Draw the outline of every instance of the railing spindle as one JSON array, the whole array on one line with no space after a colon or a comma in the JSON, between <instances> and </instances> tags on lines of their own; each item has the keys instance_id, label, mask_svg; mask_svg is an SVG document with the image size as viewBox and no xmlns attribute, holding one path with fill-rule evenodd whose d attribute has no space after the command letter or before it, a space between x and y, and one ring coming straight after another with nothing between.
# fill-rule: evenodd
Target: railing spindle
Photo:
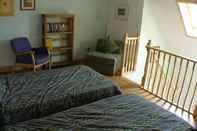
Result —
<instances>
[{"instance_id":1,"label":"railing spindle","mask_svg":"<svg viewBox=\"0 0 197 131\"><path fill-rule=\"evenodd\" d=\"M130 60L129 62L129 53L131 42L132 41L128 41L127 47L127 51L125 52L127 52L126 56L127 54L126 61L127 61L126 64L126 72L130 71L129 70L128 68Z\"/></svg>"},{"instance_id":2,"label":"railing spindle","mask_svg":"<svg viewBox=\"0 0 197 131\"><path fill-rule=\"evenodd\" d=\"M177 58L176 56L175 58L173 68L172 76L170 82L170 83L167 94L167 100L169 100L169 96L170 90L172 83L174 77L176 64Z\"/></svg>"},{"instance_id":3,"label":"railing spindle","mask_svg":"<svg viewBox=\"0 0 197 131\"><path fill-rule=\"evenodd\" d=\"M131 51L132 56L131 54L132 62L130 68L130 70L134 70L134 63L135 57L134 59L135 55L135 45L136 47L135 43L136 45L135 41L137 40L133 40L132 44L133 42L132 53Z\"/></svg>"},{"instance_id":4,"label":"railing spindle","mask_svg":"<svg viewBox=\"0 0 197 131\"><path fill-rule=\"evenodd\" d=\"M127 63L127 68L126 72L129 72L131 63L132 58L131 60L131 54L132 50L131 52L132 45L132 41L128 41L128 46L127 50L128 48L127 53L127 61L128 65Z\"/></svg>"},{"instance_id":5,"label":"railing spindle","mask_svg":"<svg viewBox=\"0 0 197 131\"><path fill-rule=\"evenodd\" d=\"M197 83L196 83L192 97L192 98L189 105L189 111L191 111L192 103L193 105L195 95L197 90Z\"/></svg>"},{"instance_id":6,"label":"railing spindle","mask_svg":"<svg viewBox=\"0 0 197 131\"><path fill-rule=\"evenodd\" d=\"M155 54L155 50L153 50L153 55L152 55L150 60L154 59L153 60L153 62L152 60L150 64L151 64L150 70L151 68L150 73L148 83L148 88L147 86L149 92L151 80L154 66L154 62Z\"/></svg>"},{"instance_id":7,"label":"railing spindle","mask_svg":"<svg viewBox=\"0 0 197 131\"><path fill-rule=\"evenodd\" d=\"M183 90L186 78L188 70L189 62L187 59L186 67L183 80L180 93L178 99L177 105L179 105L180 100Z\"/></svg>"},{"instance_id":8,"label":"railing spindle","mask_svg":"<svg viewBox=\"0 0 197 131\"><path fill-rule=\"evenodd\" d=\"M195 68L196 64L197 63L193 63L192 72L190 79L189 86L187 90L185 99L184 100L183 109L185 106L186 102L190 89L193 78Z\"/></svg>"},{"instance_id":9,"label":"railing spindle","mask_svg":"<svg viewBox=\"0 0 197 131\"><path fill-rule=\"evenodd\" d=\"M153 82L152 93L154 91L155 83L157 74L159 67L160 53L159 51L157 56L158 64L156 61L156 67L155 74Z\"/></svg>"},{"instance_id":10,"label":"railing spindle","mask_svg":"<svg viewBox=\"0 0 197 131\"><path fill-rule=\"evenodd\" d=\"M138 39L136 39L135 42L135 52L133 66L133 70L136 70L137 61L138 55L139 44L138 43Z\"/></svg>"},{"instance_id":11,"label":"railing spindle","mask_svg":"<svg viewBox=\"0 0 197 131\"><path fill-rule=\"evenodd\" d=\"M165 65L166 54L163 55L163 60L162 64L161 69L159 80L157 87L157 91L156 94L158 94L160 85L161 85L161 82L163 73L164 63Z\"/></svg>"},{"instance_id":12,"label":"railing spindle","mask_svg":"<svg viewBox=\"0 0 197 131\"><path fill-rule=\"evenodd\" d=\"M171 59L171 54L168 59L168 63L167 72L165 76L165 79L164 84L162 90L162 97L163 99L164 92L166 85L168 76L169 70Z\"/></svg>"},{"instance_id":13,"label":"railing spindle","mask_svg":"<svg viewBox=\"0 0 197 131\"><path fill-rule=\"evenodd\" d=\"M133 54L134 56L133 52L134 54L134 49L135 45L134 44L134 40L129 43L131 43L130 48L130 61L129 70L132 70L133 64Z\"/></svg>"},{"instance_id":14,"label":"railing spindle","mask_svg":"<svg viewBox=\"0 0 197 131\"><path fill-rule=\"evenodd\" d=\"M174 103L175 95L176 91L178 88L178 83L180 78L181 68L182 70L183 59L181 59L180 62L180 64L178 72L177 81L176 82L174 91L172 99L172 103Z\"/></svg>"}]
</instances>

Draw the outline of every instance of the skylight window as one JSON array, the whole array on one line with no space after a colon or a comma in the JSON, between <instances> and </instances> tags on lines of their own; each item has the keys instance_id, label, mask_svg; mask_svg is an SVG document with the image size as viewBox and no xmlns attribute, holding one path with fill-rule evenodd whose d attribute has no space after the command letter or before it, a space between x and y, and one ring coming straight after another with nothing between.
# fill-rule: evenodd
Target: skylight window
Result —
<instances>
[{"instance_id":1,"label":"skylight window","mask_svg":"<svg viewBox=\"0 0 197 131\"><path fill-rule=\"evenodd\" d=\"M183 19L184 25L188 36L197 37L197 4L193 3L180 2L178 3L180 10L181 14Z\"/></svg>"}]
</instances>

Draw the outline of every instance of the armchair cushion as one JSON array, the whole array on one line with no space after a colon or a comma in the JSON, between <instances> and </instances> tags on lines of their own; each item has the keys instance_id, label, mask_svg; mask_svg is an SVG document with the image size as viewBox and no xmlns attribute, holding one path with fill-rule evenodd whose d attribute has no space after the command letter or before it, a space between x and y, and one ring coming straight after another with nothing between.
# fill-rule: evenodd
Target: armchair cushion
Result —
<instances>
[{"instance_id":1,"label":"armchair cushion","mask_svg":"<svg viewBox=\"0 0 197 131\"><path fill-rule=\"evenodd\" d=\"M106 38L108 39L100 39L97 41L96 50L98 52L105 53L120 54L121 52L122 42L120 41L114 40L110 38Z\"/></svg>"},{"instance_id":2,"label":"armchair cushion","mask_svg":"<svg viewBox=\"0 0 197 131\"><path fill-rule=\"evenodd\" d=\"M14 51L17 53L31 51L32 49L32 48L28 39L24 37L20 37L22 38L18 38L11 40L11 45Z\"/></svg>"},{"instance_id":3,"label":"armchair cushion","mask_svg":"<svg viewBox=\"0 0 197 131\"><path fill-rule=\"evenodd\" d=\"M110 50L110 42L106 39L100 39L97 41L96 50L96 51L104 53L108 53Z\"/></svg>"},{"instance_id":4,"label":"armchair cushion","mask_svg":"<svg viewBox=\"0 0 197 131\"><path fill-rule=\"evenodd\" d=\"M111 40L110 41L110 46L111 44L110 52L108 53L113 53L114 54L118 53L119 55L120 51L120 46L115 42L117 41Z\"/></svg>"},{"instance_id":5,"label":"armchair cushion","mask_svg":"<svg viewBox=\"0 0 197 131\"><path fill-rule=\"evenodd\" d=\"M48 61L49 61L49 55L47 54L37 54L36 53L35 58L36 65L42 64Z\"/></svg>"},{"instance_id":6,"label":"armchair cushion","mask_svg":"<svg viewBox=\"0 0 197 131\"><path fill-rule=\"evenodd\" d=\"M33 48L33 50L35 53L36 54L48 54L48 52L46 48Z\"/></svg>"},{"instance_id":7,"label":"armchair cushion","mask_svg":"<svg viewBox=\"0 0 197 131\"><path fill-rule=\"evenodd\" d=\"M48 52L46 48L34 48L33 51L35 51L35 59L36 65L37 65L47 62L49 60L49 56Z\"/></svg>"}]
</instances>

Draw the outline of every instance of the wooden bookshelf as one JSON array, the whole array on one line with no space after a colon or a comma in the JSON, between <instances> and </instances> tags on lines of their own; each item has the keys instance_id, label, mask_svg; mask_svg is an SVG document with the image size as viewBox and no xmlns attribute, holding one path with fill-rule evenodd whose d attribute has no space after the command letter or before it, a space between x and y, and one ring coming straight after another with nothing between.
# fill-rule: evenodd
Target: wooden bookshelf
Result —
<instances>
[{"instance_id":1,"label":"wooden bookshelf","mask_svg":"<svg viewBox=\"0 0 197 131\"><path fill-rule=\"evenodd\" d=\"M68 65L72 64L73 60L73 48L74 30L74 15L58 14L42 14L43 35L43 42L45 46L46 44L46 39L48 39L52 40L53 45L53 49L50 51L51 57L51 61L52 67Z\"/></svg>"}]
</instances>

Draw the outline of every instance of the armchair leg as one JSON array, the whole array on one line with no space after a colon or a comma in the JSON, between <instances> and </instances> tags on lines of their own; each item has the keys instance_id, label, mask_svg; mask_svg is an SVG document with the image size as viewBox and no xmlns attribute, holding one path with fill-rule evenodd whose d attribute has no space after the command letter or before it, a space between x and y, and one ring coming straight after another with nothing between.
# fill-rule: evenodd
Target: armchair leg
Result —
<instances>
[{"instance_id":1,"label":"armchair leg","mask_svg":"<svg viewBox=\"0 0 197 131\"><path fill-rule=\"evenodd\" d=\"M48 63L49 70L51 70L51 62Z\"/></svg>"},{"instance_id":2,"label":"armchair leg","mask_svg":"<svg viewBox=\"0 0 197 131\"><path fill-rule=\"evenodd\" d=\"M33 71L36 72L36 67L33 67Z\"/></svg>"},{"instance_id":3,"label":"armchair leg","mask_svg":"<svg viewBox=\"0 0 197 131\"><path fill-rule=\"evenodd\" d=\"M51 65L49 63L49 70L51 70Z\"/></svg>"}]
</instances>

